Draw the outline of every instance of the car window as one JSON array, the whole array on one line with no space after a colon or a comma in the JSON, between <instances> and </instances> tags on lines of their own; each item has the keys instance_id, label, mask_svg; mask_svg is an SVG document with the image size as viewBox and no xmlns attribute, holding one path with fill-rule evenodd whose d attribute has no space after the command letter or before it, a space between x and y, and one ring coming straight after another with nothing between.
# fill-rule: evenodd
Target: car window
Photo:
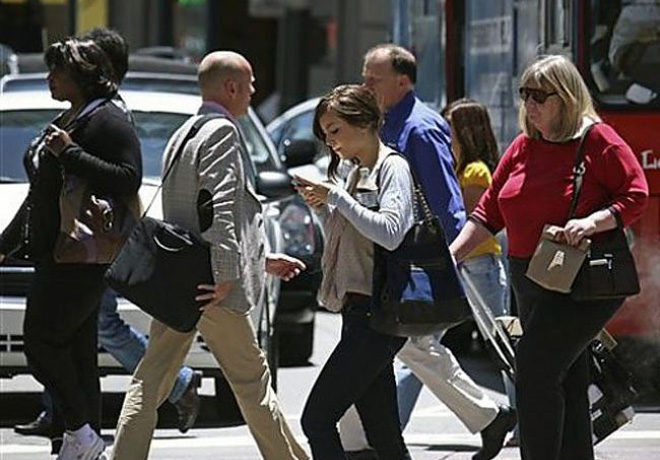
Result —
<instances>
[{"instance_id":1,"label":"car window","mask_svg":"<svg viewBox=\"0 0 660 460\"><path fill-rule=\"evenodd\" d=\"M265 171L277 171L279 170L265 141L261 133L248 116L239 118L239 127L245 142L248 153L258 173Z\"/></svg>"},{"instance_id":2,"label":"car window","mask_svg":"<svg viewBox=\"0 0 660 460\"><path fill-rule=\"evenodd\" d=\"M287 122L283 124L280 135L278 137L277 145L278 153L283 154L283 150L285 146L285 141L304 140L314 140L316 139L313 132L313 124L314 110L309 110L311 111L304 112L292 118Z\"/></svg>"},{"instance_id":3,"label":"car window","mask_svg":"<svg viewBox=\"0 0 660 460\"><path fill-rule=\"evenodd\" d=\"M156 183L160 182L161 172L161 157L167 143L172 134L189 118L186 114L159 113L149 112L133 111L133 116L135 120L137 133L140 140L143 160L143 177L145 181Z\"/></svg>"},{"instance_id":4,"label":"car window","mask_svg":"<svg viewBox=\"0 0 660 460\"><path fill-rule=\"evenodd\" d=\"M173 78L166 78L135 76L126 75L126 77L121 86L121 90L147 91L199 95L199 88L196 80L185 80ZM7 79L2 82L2 92L8 92L34 91L47 90L47 82L44 73L43 78L23 78Z\"/></svg>"},{"instance_id":5,"label":"car window","mask_svg":"<svg viewBox=\"0 0 660 460\"><path fill-rule=\"evenodd\" d=\"M199 88L196 80L190 81L173 79L161 78L135 77L127 76L121 86L122 90L150 91L159 92L169 92L195 95L199 95Z\"/></svg>"},{"instance_id":6,"label":"car window","mask_svg":"<svg viewBox=\"0 0 660 460\"><path fill-rule=\"evenodd\" d=\"M32 139L60 112L56 110L18 110L3 112L0 127L0 176L4 182L27 182L27 178L23 165L23 155ZM143 112L135 110L133 114L136 124L136 129L141 145L143 160L143 174L146 181L158 183L161 173L161 157L167 142L176 129L184 123L189 116L185 114ZM238 121L251 160L257 172L279 170L260 132L250 119L246 117Z\"/></svg>"},{"instance_id":7,"label":"car window","mask_svg":"<svg viewBox=\"0 0 660 460\"><path fill-rule=\"evenodd\" d=\"M28 178L23 166L23 156L30 143L47 124L56 117L59 111L55 110L22 110L18 111L7 111L2 113L2 123L0 123L0 176L3 182L27 182Z\"/></svg>"}]
</instances>

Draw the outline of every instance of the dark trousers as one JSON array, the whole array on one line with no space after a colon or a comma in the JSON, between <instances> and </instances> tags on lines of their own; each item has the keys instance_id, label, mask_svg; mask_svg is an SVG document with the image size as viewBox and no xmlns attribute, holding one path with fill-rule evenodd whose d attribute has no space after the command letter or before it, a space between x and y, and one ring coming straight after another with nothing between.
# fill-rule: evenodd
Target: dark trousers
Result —
<instances>
[{"instance_id":1,"label":"dark trousers","mask_svg":"<svg viewBox=\"0 0 660 460\"><path fill-rule=\"evenodd\" d=\"M365 430L368 441L377 453L380 460L400 460L409 458L402 436L398 414L395 382L393 370L393 359L407 339L381 334L369 328L369 315L370 298L365 296L352 296L342 311L342 334L339 342L323 368L312 389L303 412L301 423L310 444L314 460L325 460L346 459L337 428L338 422L351 405L355 404Z\"/></svg>"},{"instance_id":2,"label":"dark trousers","mask_svg":"<svg viewBox=\"0 0 660 460\"><path fill-rule=\"evenodd\" d=\"M65 430L75 430L88 423L99 432L100 428L100 387L97 360L97 324L98 306L105 287L103 275L107 267L99 265L57 264L49 259L38 262L35 267L35 275L28 298L24 324L25 353L33 373L51 395L55 408L53 435L58 436Z\"/></svg>"},{"instance_id":3,"label":"dark trousers","mask_svg":"<svg viewBox=\"0 0 660 460\"><path fill-rule=\"evenodd\" d=\"M622 300L575 302L569 296L542 288L525 276L528 260L510 258L511 279L523 327L523 335L518 344L516 355L517 372L516 389L522 460L590 460L594 458L588 389L590 381L587 346L622 304Z\"/></svg>"}]
</instances>

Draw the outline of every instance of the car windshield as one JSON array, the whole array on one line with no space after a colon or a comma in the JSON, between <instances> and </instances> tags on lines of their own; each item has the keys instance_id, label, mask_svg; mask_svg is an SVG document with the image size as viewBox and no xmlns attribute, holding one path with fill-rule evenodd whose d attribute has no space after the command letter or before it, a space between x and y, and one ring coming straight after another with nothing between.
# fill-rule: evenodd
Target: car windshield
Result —
<instances>
[{"instance_id":1,"label":"car windshield","mask_svg":"<svg viewBox=\"0 0 660 460\"><path fill-rule=\"evenodd\" d=\"M586 66L589 72L592 89L600 104L633 107L641 107L660 106L660 35L657 28L660 23L660 0L595 0L586 4L593 10L587 15L593 22L587 32L589 45Z\"/></svg>"},{"instance_id":2,"label":"car windshield","mask_svg":"<svg viewBox=\"0 0 660 460\"><path fill-rule=\"evenodd\" d=\"M167 78L149 77L141 77L128 75L122 84L122 90L154 91L155 92L171 92L183 94L199 95L199 89L196 81L180 80ZM3 91L16 92L47 90L47 84L45 78L17 78L6 81L3 85Z\"/></svg>"},{"instance_id":3,"label":"car windshield","mask_svg":"<svg viewBox=\"0 0 660 460\"><path fill-rule=\"evenodd\" d=\"M30 142L59 112L55 110L16 110L3 112L0 127L0 180L5 183L28 181L23 165L23 155ZM133 111L142 151L144 180L148 183L159 183L161 168L161 156L168 140L175 130L187 119L189 115L166 113ZM257 128L249 118L245 117L238 121L249 153L257 172L277 169L269 150Z\"/></svg>"},{"instance_id":4,"label":"car windshield","mask_svg":"<svg viewBox=\"0 0 660 460\"><path fill-rule=\"evenodd\" d=\"M284 123L276 130L271 133L271 136L276 144L278 149L278 153L284 154L285 140L291 141L300 140L316 140L313 131L313 126L314 110L309 110L294 117Z\"/></svg>"}]
</instances>

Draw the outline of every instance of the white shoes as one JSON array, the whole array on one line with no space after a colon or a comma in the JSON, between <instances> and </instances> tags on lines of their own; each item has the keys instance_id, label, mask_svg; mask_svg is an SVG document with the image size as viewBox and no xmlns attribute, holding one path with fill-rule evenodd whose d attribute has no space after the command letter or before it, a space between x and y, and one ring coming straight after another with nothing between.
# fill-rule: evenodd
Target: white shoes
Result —
<instances>
[{"instance_id":1,"label":"white shoes","mask_svg":"<svg viewBox=\"0 0 660 460\"><path fill-rule=\"evenodd\" d=\"M105 445L103 439L90 428L85 430L81 429L74 433L65 432L63 442L59 455L56 460L98 460L105 449Z\"/></svg>"}]
</instances>

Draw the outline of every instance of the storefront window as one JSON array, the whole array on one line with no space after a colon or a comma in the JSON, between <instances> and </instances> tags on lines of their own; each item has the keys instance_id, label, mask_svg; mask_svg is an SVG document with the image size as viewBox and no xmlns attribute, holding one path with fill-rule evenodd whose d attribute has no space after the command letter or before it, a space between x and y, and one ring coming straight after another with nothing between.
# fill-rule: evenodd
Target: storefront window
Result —
<instances>
[{"instance_id":1,"label":"storefront window","mask_svg":"<svg viewBox=\"0 0 660 460\"><path fill-rule=\"evenodd\" d=\"M206 28L208 24L208 6L206 0L178 0L177 5L175 31L175 41L177 48L184 50L187 55L192 56L194 61L198 61L206 52L206 39L207 35Z\"/></svg>"},{"instance_id":2,"label":"storefront window","mask_svg":"<svg viewBox=\"0 0 660 460\"><path fill-rule=\"evenodd\" d=\"M591 5L592 11L587 13L592 19L588 40L589 47L587 67L590 73L593 90L599 102L606 105L648 106L660 106L660 0L592 0Z\"/></svg>"}]
</instances>

